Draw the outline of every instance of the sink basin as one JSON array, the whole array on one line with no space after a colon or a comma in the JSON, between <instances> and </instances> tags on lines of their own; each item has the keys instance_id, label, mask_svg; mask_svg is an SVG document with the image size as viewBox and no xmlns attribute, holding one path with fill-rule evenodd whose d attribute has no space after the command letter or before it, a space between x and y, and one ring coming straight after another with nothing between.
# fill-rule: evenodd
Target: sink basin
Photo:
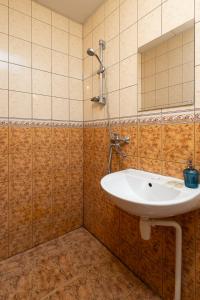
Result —
<instances>
[{"instance_id":1,"label":"sink basin","mask_svg":"<svg viewBox=\"0 0 200 300\"><path fill-rule=\"evenodd\" d=\"M179 179L133 169L128 169L107 175L101 179L101 187L108 193L113 196L114 201L116 205L127 212L141 217L156 218L168 217L181 214L200 208L200 186L196 189L190 189L184 186L184 181Z\"/></svg>"}]
</instances>

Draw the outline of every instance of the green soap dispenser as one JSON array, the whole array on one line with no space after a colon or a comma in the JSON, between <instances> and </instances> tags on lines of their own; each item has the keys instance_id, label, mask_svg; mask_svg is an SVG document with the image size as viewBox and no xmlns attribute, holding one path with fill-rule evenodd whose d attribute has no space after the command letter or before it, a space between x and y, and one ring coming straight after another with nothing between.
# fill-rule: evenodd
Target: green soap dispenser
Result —
<instances>
[{"instance_id":1,"label":"green soap dispenser","mask_svg":"<svg viewBox=\"0 0 200 300\"><path fill-rule=\"evenodd\" d=\"M183 171L185 186L189 188L198 188L199 178L199 174L198 170L197 170L193 167L192 160L189 160L188 165L188 167Z\"/></svg>"}]
</instances>

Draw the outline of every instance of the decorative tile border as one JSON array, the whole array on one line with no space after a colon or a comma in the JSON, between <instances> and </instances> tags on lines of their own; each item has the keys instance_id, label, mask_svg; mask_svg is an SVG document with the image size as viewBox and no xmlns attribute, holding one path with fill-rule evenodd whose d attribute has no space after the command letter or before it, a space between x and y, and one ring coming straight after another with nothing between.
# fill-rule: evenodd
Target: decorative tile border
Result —
<instances>
[{"instance_id":1,"label":"decorative tile border","mask_svg":"<svg viewBox=\"0 0 200 300\"><path fill-rule=\"evenodd\" d=\"M64 127L75 128L83 128L83 122L74 122L70 121L64 122L60 121L56 121L30 120L11 119L0 119L0 126L8 126L27 127L59 127L66 128Z\"/></svg>"}]
</instances>

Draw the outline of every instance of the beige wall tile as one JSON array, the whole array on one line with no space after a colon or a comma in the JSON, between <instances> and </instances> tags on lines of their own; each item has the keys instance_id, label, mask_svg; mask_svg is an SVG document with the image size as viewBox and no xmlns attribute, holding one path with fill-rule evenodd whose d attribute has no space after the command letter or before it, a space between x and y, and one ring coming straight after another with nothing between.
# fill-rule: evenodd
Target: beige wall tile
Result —
<instances>
[{"instance_id":1,"label":"beige wall tile","mask_svg":"<svg viewBox=\"0 0 200 300\"><path fill-rule=\"evenodd\" d=\"M71 35L69 37L69 55L82 59L82 39L78 37Z\"/></svg>"},{"instance_id":2,"label":"beige wall tile","mask_svg":"<svg viewBox=\"0 0 200 300\"><path fill-rule=\"evenodd\" d=\"M175 67L174 69L170 70L169 75L167 71L166 71L156 74L156 89L160 89L163 88L168 87L169 84L169 80L170 81L170 85L177 84L173 82L177 81L176 80L175 75L177 70L176 69ZM170 76L170 79L169 78Z\"/></svg>"},{"instance_id":3,"label":"beige wall tile","mask_svg":"<svg viewBox=\"0 0 200 300\"><path fill-rule=\"evenodd\" d=\"M32 17L37 19L41 21L46 23L51 24L51 10L50 10L47 8L33 1L32 2Z\"/></svg>"},{"instance_id":4,"label":"beige wall tile","mask_svg":"<svg viewBox=\"0 0 200 300\"><path fill-rule=\"evenodd\" d=\"M32 21L32 42L40 45L46 47L51 48L51 26L50 26L47 24L34 19Z\"/></svg>"},{"instance_id":5,"label":"beige wall tile","mask_svg":"<svg viewBox=\"0 0 200 300\"><path fill-rule=\"evenodd\" d=\"M114 64L118 63L119 61L119 52L120 54L119 47L119 36L111 40L106 44L105 59L105 64L107 68Z\"/></svg>"},{"instance_id":6,"label":"beige wall tile","mask_svg":"<svg viewBox=\"0 0 200 300\"><path fill-rule=\"evenodd\" d=\"M134 55L120 62L120 88L125 88L125 87L137 84L137 55Z\"/></svg>"},{"instance_id":7,"label":"beige wall tile","mask_svg":"<svg viewBox=\"0 0 200 300\"><path fill-rule=\"evenodd\" d=\"M7 118L8 116L8 91L6 90L0 90L0 100L1 98L0 105L0 117L3 118Z\"/></svg>"},{"instance_id":8,"label":"beige wall tile","mask_svg":"<svg viewBox=\"0 0 200 300\"><path fill-rule=\"evenodd\" d=\"M9 93L9 117L12 118L32 118L32 103L31 94L24 93L11 91Z\"/></svg>"},{"instance_id":9,"label":"beige wall tile","mask_svg":"<svg viewBox=\"0 0 200 300\"><path fill-rule=\"evenodd\" d=\"M85 22L83 25L83 33L84 39L93 29L93 16L90 16Z\"/></svg>"},{"instance_id":10,"label":"beige wall tile","mask_svg":"<svg viewBox=\"0 0 200 300\"><path fill-rule=\"evenodd\" d=\"M158 57L156 57L156 72L160 72L165 71L168 69L169 65L169 59L167 54L164 54Z\"/></svg>"},{"instance_id":11,"label":"beige wall tile","mask_svg":"<svg viewBox=\"0 0 200 300\"><path fill-rule=\"evenodd\" d=\"M0 0L0 4L2 4L8 6L8 0Z\"/></svg>"},{"instance_id":12,"label":"beige wall tile","mask_svg":"<svg viewBox=\"0 0 200 300\"><path fill-rule=\"evenodd\" d=\"M184 64L183 67L183 82L195 81L194 80L194 74L195 72L194 67L194 63L192 62L190 63Z\"/></svg>"},{"instance_id":13,"label":"beige wall tile","mask_svg":"<svg viewBox=\"0 0 200 300\"><path fill-rule=\"evenodd\" d=\"M38 95L33 95L33 117L34 119L49 120L51 119L51 97Z\"/></svg>"},{"instance_id":14,"label":"beige wall tile","mask_svg":"<svg viewBox=\"0 0 200 300\"><path fill-rule=\"evenodd\" d=\"M137 24L134 24L126 30L124 31L120 34L120 60L122 60L132 55L137 53Z\"/></svg>"},{"instance_id":15,"label":"beige wall tile","mask_svg":"<svg viewBox=\"0 0 200 300\"><path fill-rule=\"evenodd\" d=\"M89 78L84 80L84 99L86 100L92 98L93 92L93 82L92 77Z\"/></svg>"},{"instance_id":16,"label":"beige wall tile","mask_svg":"<svg viewBox=\"0 0 200 300\"><path fill-rule=\"evenodd\" d=\"M167 105L169 101L169 93L168 88L162 88L164 89L156 90L156 101L155 106L159 106L160 107L162 105Z\"/></svg>"},{"instance_id":17,"label":"beige wall tile","mask_svg":"<svg viewBox=\"0 0 200 300\"><path fill-rule=\"evenodd\" d=\"M3 89L8 89L8 63L4 62L0 62L0 88Z\"/></svg>"},{"instance_id":18,"label":"beige wall tile","mask_svg":"<svg viewBox=\"0 0 200 300\"><path fill-rule=\"evenodd\" d=\"M92 104L93 118L95 120L100 120L105 119L105 106L99 105L98 103L94 103Z\"/></svg>"},{"instance_id":19,"label":"beige wall tile","mask_svg":"<svg viewBox=\"0 0 200 300\"><path fill-rule=\"evenodd\" d=\"M93 18L93 29L98 25L103 22L105 15L105 8L103 3L95 12L93 15L92 20Z\"/></svg>"},{"instance_id":20,"label":"beige wall tile","mask_svg":"<svg viewBox=\"0 0 200 300\"><path fill-rule=\"evenodd\" d=\"M70 121L83 121L83 101L70 100Z\"/></svg>"},{"instance_id":21,"label":"beige wall tile","mask_svg":"<svg viewBox=\"0 0 200 300\"><path fill-rule=\"evenodd\" d=\"M69 98L72 99L79 100L83 100L83 89L82 80L74 79L75 78L70 78L69 81Z\"/></svg>"},{"instance_id":22,"label":"beige wall tile","mask_svg":"<svg viewBox=\"0 0 200 300\"><path fill-rule=\"evenodd\" d=\"M2 33L4 33L8 34L8 7L1 5L0 6L0 32Z\"/></svg>"},{"instance_id":23,"label":"beige wall tile","mask_svg":"<svg viewBox=\"0 0 200 300\"><path fill-rule=\"evenodd\" d=\"M109 93L119 89L119 64L116 64L112 66L107 69L107 79L106 84L107 92Z\"/></svg>"},{"instance_id":24,"label":"beige wall tile","mask_svg":"<svg viewBox=\"0 0 200 300\"><path fill-rule=\"evenodd\" d=\"M52 72L58 74L66 76L68 75L68 56L62 53L54 51L52 51Z\"/></svg>"},{"instance_id":25,"label":"beige wall tile","mask_svg":"<svg viewBox=\"0 0 200 300\"><path fill-rule=\"evenodd\" d=\"M107 0L105 3L105 17L109 15L116 9L119 7L119 0Z\"/></svg>"},{"instance_id":26,"label":"beige wall tile","mask_svg":"<svg viewBox=\"0 0 200 300\"><path fill-rule=\"evenodd\" d=\"M115 91L113 92L108 94L107 97L107 102L109 106L109 114L111 118L119 118L120 113L119 108L120 108L119 105L120 107L119 98L119 91ZM106 111L106 116L108 119L107 113Z\"/></svg>"},{"instance_id":27,"label":"beige wall tile","mask_svg":"<svg viewBox=\"0 0 200 300\"><path fill-rule=\"evenodd\" d=\"M154 9L160 5L161 5L161 0L138 0L138 17L139 19L143 17L153 10Z\"/></svg>"},{"instance_id":28,"label":"beige wall tile","mask_svg":"<svg viewBox=\"0 0 200 300\"><path fill-rule=\"evenodd\" d=\"M14 36L25 40L27 41L31 41L31 18L28 16L24 15L24 14L19 12L12 9L9 9L9 33Z\"/></svg>"},{"instance_id":29,"label":"beige wall tile","mask_svg":"<svg viewBox=\"0 0 200 300\"><path fill-rule=\"evenodd\" d=\"M196 108L200 108L200 66L196 66L198 67L195 67L195 106Z\"/></svg>"},{"instance_id":30,"label":"beige wall tile","mask_svg":"<svg viewBox=\"0 0 200 300\"><path fill-rule=\"evenodd\" d=\"M124 30L133 24L137 22L137 0L125 0L120 7L120 31L122 31Z\"/></svg>"},{"instance_id":31,"label":"beige wall tile","mask_svg":"<svg viewBox=\"0 0 200 300\"><path fill-rule=\"evenodd\" d=\"M53 11L52 12L52 26L57 27L59 29L63 30L67 32L69 31L69 19Z\"/></svg>"},{"instance_id":32,"label":"beige wall tile","mask_svg":"<svg viewBox=\"0 0 200 300\"><path fill-rule=\"evenodd\" d=\"M138 47L141 47L150 42L161 36L161 7L159 7L138 21Z\"/></svg>"},{"instance_id":33,"label":"beige wall tile","mask_svg":"<svg viewBox=\"0 0 200 300\"><path fill-rule=\"evenodd\" d=\"M119 9L116 9L114 12L105 19L105 37L106 41L108 41L112 39L118 35L119 33Z\"/></svg>"},{"instance_id":34,"label":"beige wall tile","mask_svg":"<svg viewBox=\"0 0 200 300\"><path fill-rule=\"evenodd\" d=\"M9 0L9 7L24 13L28 15L31 15L31 1L29 0Z\"/></svg>"},{"instance_id":35,"label":"beige wall tile","mask_svg":"<svg viewBox=\"0 0 200 300\"><path fill-rule=\"evenodd\" d=\"M164 1L162 8L162 32L163 34L175 29L176 28L193 19L194 17L194 1L186 0L179 0L173 1L175 0L169 0L165 2Z\"/></svg>"},{"instance_id":36,"label":"beige wall tile","mask_svg":"<svg viewBox=\"0 0 200 300\"><path fill-rule=\"evenodd\" d=\"M196 22L200 21L200 0L195 0L195 22Z\"/></svg>"},{"instance_id":37,"label":"beige wall tile","mask_svg":"<svg viewBox=\"0 0 200 300\"><path fill-rule=\"evenodd\" d=\"M71 20L69 22L69 30L70 34L77 36L81 38L82 38L82 24L75 22Z\"/></svg>"},{"instance_id":38,"label":"beige wall tile","mask_svg":"<svg viewBox=\"0 0 200 300\"><path fill-rule=\"evenodd\" d=\"M83 75L84 79L88 78L88 77L92 76L93 71L92 66L93 68L92 64L92 60L91 57L88 57L84 59L83 62Z\"/></svg>"},{"instance_id":39,"label":"beige wall tile","mask_svg":"<svg viewBox=\"0 0 200 300\"><path fill-rule=\"evenodd\" d=\"M87 101L84 101L84 121L88 121L93 120L92 104L93 103L89 100L85 100Z\"/></svg>"},{"instance_id":40,"label":"beige wall tile","mask_svg":"<svg viewBox=\"0 0 200 300\"><path fill-rule=\"evenodd\" d=\"M35 94L39 94L44 95L51 96L51 75L50 73L38 70L34 70L33 68L32 73L32 92Z\"/></svg>"},{"instance_id":41,"label":"beige wall tile","mask_svg":"<svg viewBox=\"0 0 200 300\"><path fill-rule=\"evenodd\" d=\"M200 65L200 22L199 22L195 24L195 65Z\"/></svg>"},{"instance_id":42,"label":"beige wall tile","mask_svg":"<svg viewBox=\"0 0 200 300\"><path fill-rule=\"evenodd\" d=\"M0 33L0 60L4 61L8 61L8 36L9 35L5 34Z\"/></svg>"},{"instance_id":43,"label":"beige wall tile","mask_svg":"<svg viewBox=\"0 0 200 300\"><path fill-rule=\"evenodd\" d=\"M169 70L169 86L175 85L177 84L181 84L182 82L182 74L183 70L182 66L177 66L179 67L176 67L172 69ZM160 79L159 81L161 81Z\"/></svg>"},{"instance_id":44,"label":"beige wall tile","mask_svg":"<svg viewBox=\"0 0 200 300\"><path fill-rule=\"evenodd\" d=\"M186 63L194 61L194 44L192 41L191 43L185 44L183 47L183 63Z\"/></svg>"},{"instance_id":45,"label":"beige wall tile","mask_svg":"<svg viewBox=\"0 0 200 300\"><path fill-rule=\"evenodd\" d=\"M106 24L102 23L96 27L93 32L93 41L92 46L94 50L100 49L99 48L99 40L102 40L100 39L104 40L105 38L105 25ZM89 47L91 47L90 45Z\"/></svg>"},{"instance_id":46,"label":"beige wall tile","mask_svg":"<svg viewBox=\"0 0 200 300\"><path fill-rule=\"evenodd\" d=\"M52 77L52 96L58 97L61 98L68 98L68 78L64 76L53 74Z\"/></svg>"},{"instance_id":47,"label":"beige wall tile","mask_svg":"<svg viewBox=\"0 0 200 300\"><path fill-rule=\"evenodd\" d=\"M93 46L93 37L92 33L89 33L83 40L83 56L84 58L88 56L87 51L88 48L92 48Z\"/></svg>"},{"instance_id":48,"label":"beige wall tile","mask_svg":"<svg viewBox=\"0 0 200 300\"><path fill-rule=\"evenodd\" d=\"M66 54L68 53L68 33L67 33L63 31L53 27L52 30L52 49L62 52Z\"/></svg>"},{"instance_id":49,"label":"beige wall tile","mask_svg":"<svg viewBox=\"0 0 200 300\"><path fill-rule=\"evenodd\" d=\"M137 115L137 86L133 86L131 87L130 87L120 90L120 117L125 117Z\"/></svg>"},{"instance_id":50,"label":"beige wall tile","mask_svg":"<svg viewBox=\"0 0 200 300\"><path fill-rule=\"evenodd\" d=\"M32 67L38 69L46 71L51 72L51 50L40 46L38 45L33 44L32 47Z\"/></svg>"},{"instance_id":51,"label":"beige wall tile","mask_svg":"<svg viewBox=\"0 0 200 300\"><path fill-rule=\"evenodd\" d=\"M9 67L9 89L12 90L30 93L31 91L31 69L26 67L10 64Z\"/></svg>"},{"instance_id":52,"label":"beige wall tile","mask_svg":"<svg viewBox=\"0 0 200 300\"><path fill-rule=\"evenodd\" d=\"M183 92L183 102L186 102L191 101L191 103L194 99L194 82L185 82L187 83L183 83L183 88L182 86Z\"/></svg>"},{"instance_id":53,"label":"beige wall tile","mask_svg":"<svg viewBox=\"0 0 200 300\"><path fill-rule=\"evenodd\" d=\"M69 56L69 76L74 78L82 80L83 76L82 64L83 64L82 60L71 56ZM90 62L92 61L91 58L87 58L91 61ZM91 73L90 74L91 76Z\"/></svg>"},{"instance_id":54,"label":"beige wall tile","mask_svg":"<svg viewBox=\"0 0 200 300\"><path fill-rule=\"evenodd\" d=\"M52 119L55 120L65 121L69 120L69 100L60 98L52 98Z\"/></svg>"},{"instance_id":55,"label":"beige wall tile","mask_svg":"<svg viewBox=\"0 0 200 300\"><path fill-rule=\"evenodd\" d=\"M12 64L13 63L29 67L31 67L31 43L14 37L9 36L9 60Z\"/></svg>"},{"instance_id":56,"label":"beige wall tile","mask_svg":"<svg viewBox=\"0 0 200 300\"><path fill-rule=\"evenodd\" d=\"M174 104L181 102L182 102L182 98L183 96L182 91L183 93L182 84L179 85L177 85L169 87L169 102L172 103L176 103Z\"/></svg>"}]
</instances>

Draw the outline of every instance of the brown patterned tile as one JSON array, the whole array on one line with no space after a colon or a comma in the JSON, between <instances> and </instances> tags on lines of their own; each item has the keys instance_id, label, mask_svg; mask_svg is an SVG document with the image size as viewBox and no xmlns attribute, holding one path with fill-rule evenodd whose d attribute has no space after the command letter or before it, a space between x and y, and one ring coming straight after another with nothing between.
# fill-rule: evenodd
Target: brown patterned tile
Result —
<instances>
[{"instance_id":1,"label":"brown patterned tile","mask_svg":"<svg viewBox=\"0 0 200 300\"><path fill-rule=\"evenodd\" d=\"M139 158L138 164L138 168L141 170L147 171L148 172L157 173L161 174L162 170L162 161L158 160L154 160L145 158Z\"/></svg>"},{"instance_id":2,"label":"brown patterned tile","mask_svg":"<svg viewBox=\"0 0 200 300\"><path fill-rule=\"evenodd\" d=\"M183 179L183 171L186 167L186 164L177 163L175 162L171 162L163 161L163 167L162 165L163 170L162 171L163 175L168 176L170 176L178 178Z\"/></svg>"},{"instance_id":3,"label":"brown patterned tile","mask_svg":"<svg viewBox=\"0 0 200 300\"><path fill-rule=\"evenodd\" d=\"M16 152L9 155L9 175L11 179L28 178L30 178L32 175L32 152Z\"/></svg>"},{"instance_id":4,"label":"brown patterned tile","mask_svg":"<svg viewBox=\"0 0 200 300\"><path fill-rule=\"evenodd\" d=\"M128 144L123 145L123 150L127 155L132 156L138 156L138 126L136 125L129 125L125 126L122 126L121 129L121 135L124 136L128 136L130 139L130 143Z\"/></svg>"},{"instance_id":5,"label":"brown patterned tile","mask_svg":"<svg viewBox=\"0 0 200 300\"><path fill-rule=\"evenodd\" d=\"M50 174L52 170L52 158L53 160L52 152L48 151L37 151L33 152L33 172L36 174L42 173L46 173Z\"/></svg>"},{"instance_id":6,"label":"brown patterned tile","mask_svg":"<svg viewBox=\"0 0 200 300\"><path fill-rule=\"evenodd\" d=\"M52 198L47 195L38 195L37 197L33 197L33 220L39 220L43 218L51 215L52 209Z\"/></svg>"},{"instance_id":7,"label":"brown patterned tile","mask_svg":"<svg viewBox=\"0 0 200 300\"><path fill-rule=\"evenodd\" d=\"M51 127L47 128L39 127L35 127L33 130L33 147L34 151L51 151L52 149L52 129Z\"/></svg>"},{"instance_id":8,"label":"brown patterned tile","mask_svg":"<svg viewBox=\"0 0 200 300\"><path fill-rule=\"evenodd\" d=\"M169 124L163 125L163 133L162 131L163 139L163 159L167 161L173 161L182 163L186 163L190 158L194 159L194 124L192 123L190 124Z\"/></svg>"},{"instance_id":9,"label":"brown patterned tile","mask_svg":"<svg viewBox=\"0 0 200 300\"><path fill-rule=\"evenodd\" d=\"M2 236L0 236L0 261L5 259L8 258L8 249L9 241L7 233L6 235Z\"/></svg>"},{"instance_id":10,"label":"brown patterned tile","mask_svg":"<svg viewBox=\"0 0 200 300\"><path fill-rule=\"evenodd\" d=\"M68 128L58 128L54 127L53 129L52 127L52 146L54 151L57 152L62 152L69 151L70 139L70 129Z\"/></svg>"},{"instance_id":11,"label":"brown patterned tile","mask_svg":"<svg viewBox=\"0 0 200 300\"><path fill-rule=\"evenodd\" d=\"M61 169L69 169L70 165L70 160L69 151L67 150L65 151L57 151L53 153L53 168L54 170Z\"/></svg>"},{"instance_id":12,"label":"brown patterned tile","mask_svg":"<svg viewBox=\"0 0 200 300\"><path fill-rule=\"evenodd\" d=\"M138 168L138 157L127 156L124 158L120 159L120 169L127 169L131 168L136 169Z\"/></svg>"},{"instance_id":13,"label":"brown patterned tile","mask_svg":"<svg viewBox=\"0 0 200 300\"><path fill-rule=\"evenodd\" d=\"M32 128L20 127L10 127L9 130L9 151L10 153L19 152L30 152L32 148Z\"/></svg>"},{"instance_id":14,"label":"brown patterned tile","mask_svg":"<svg viewBox=\"0 0 200 300\"><path fill-rule=\"evenodd\" d=\"M53 228L52 217L50 216L45 216L45 217L39 220L35 220L33 223L33 245L35 246L41 244L50 240L53 238Z\"/></svg>"},{"instance_id":15,"label":"brown patterned tile","mask_svg":"<svg viewBox=\"0 0 200 300\"><path fill-rule=\"evenodd\" d=\"M4 155L0 155L0 182L7 181L8 181L8 155L6 154L2 154Z\"/></svg>"},{"instance_id":16,"label":"brown patterned tile","mask_svg":"<svg viewBox=\"0 0 200 300\"><path fill-rule=\"evenodd\" d=\"M33 198L36 198L42 196L46 196L50 198L52 195L52 179L49 175L49 173L39 174L33 176Z\"/></svg>"},{"instance_id":17,"label":"brown patterned tile","mask_svg":"<svg viewBox=\"0 0 200 300\"><path fill-rule=\"evenodd\" d=\"M0 219L0 239L3 239L4 236L7 235L8 231L8 211L9 207L8 198L8 182L2 182L4 183L0 183Z\"/></svg>"},{"instance_id":18,"label":"brown patterned tile","mask_svg":"<svg viewBox=\"0 0 200 300\"><path fill-rule=\"evenodd\" d=\"M18 230L13 230L9 232L9 255L12 256L32 248L33 244L32 243L32 226L30 225L26 225L28 226L23 226L19 228L16 229Z\"/></svg>"},{"instance_id":19,"label":"brown patterned tile","mask_svg":"<svg viewBox=\"0 0 200 300\"><path fill-rule=\"evenodd\" d=\"M131 215L121 210L120 211L120 223L119 232L120 236L123 240L127 242L131 245L135 247L138 242L139 238L139 218Z\"/></svg>"},{"instance_id":20,"label":"brown patterned tile","mask_svg":"<svg viewBox=\"0 0 200 300\"><path fill-rule=\"evenodd\" d=\"M3 154L7 154L8 150L8 127L6 126L2 127L0 127L0 139L1 143L0 144L0 153Z\"/></svg>"},{"instance_id":21,"label":"brown patterned tile","mask_svg":"<svg viewBox=\"0 0 200 300\"><path fill-rule=\"evenodd\" d=\"M138 146L139 156L143 158L145 158L157 160L161 159L161 125L140 125L138 129L138 136L139 142L138 140L139 145Z\"/></svg>"}]
</instances>

